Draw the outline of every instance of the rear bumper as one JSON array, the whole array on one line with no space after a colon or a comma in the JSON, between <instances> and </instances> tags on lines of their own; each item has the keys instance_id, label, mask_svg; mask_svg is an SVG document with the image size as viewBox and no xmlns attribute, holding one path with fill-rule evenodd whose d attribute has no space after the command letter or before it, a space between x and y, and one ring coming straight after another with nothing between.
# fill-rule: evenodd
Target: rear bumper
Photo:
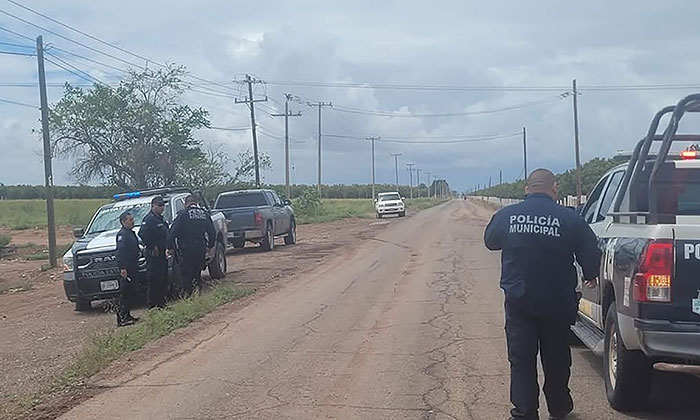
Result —
<instances>
[{"instance_id":1,"label":"rear bumper","mask_svg":"<svg viewBox=\"0 0 700 420\"><path fill-rule=\"evenodd\" d=\"M674 323L667 321L643 320L635 319L635 327L637 331L640 347L645 354L653 359L688 365L700 364L700 323Z\"/></svg>"},{"instance_id":2,"label":"rear bumper","mask_svg":"<svg viewBox=\"0 0 700 420\"><path fill-rule=\"evenodd\" d=\"M230 229L228 233L228 242L230 243L243 241L250 240L258 240L263 238L263 231L258 229L247 229L243 230L230 231Z\"/></svg>"}]
</instances>

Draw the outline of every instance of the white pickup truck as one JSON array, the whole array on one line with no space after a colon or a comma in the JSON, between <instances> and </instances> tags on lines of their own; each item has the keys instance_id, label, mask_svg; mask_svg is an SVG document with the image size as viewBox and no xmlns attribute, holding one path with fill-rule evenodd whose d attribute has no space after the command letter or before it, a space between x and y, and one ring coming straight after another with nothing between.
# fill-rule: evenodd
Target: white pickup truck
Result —
<instances>
[{"instance_id":1,"label":"white pickup truck","mask_svg":"<svg viewBox=\"0 0 700 420\"><path fill-rule=\"evenodd\" d=\"M385 215L391 214L395 214L400 217L404 217L406 213L404 199L398 192L388 192L386 193L380 193L375 201L376 218L381 218Z\"/></svg>"}]
</instances>

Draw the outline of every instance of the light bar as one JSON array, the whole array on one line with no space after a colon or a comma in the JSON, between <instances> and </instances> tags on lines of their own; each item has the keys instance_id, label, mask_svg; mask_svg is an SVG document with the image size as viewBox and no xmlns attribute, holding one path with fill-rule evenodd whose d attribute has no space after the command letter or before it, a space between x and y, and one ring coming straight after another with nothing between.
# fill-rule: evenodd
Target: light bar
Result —
<instances>
[{"instance_id":1,"label":"light bar","mask_svg":"<svg viewBox=\"0 0 700 420\"><path fill-rule=\"evenodd\" d=\"M141 197L141 192L139 191L135 191L137 192L132 192L116 194L113 197L114 200L119 200L131 198L136 198Z\"/></svg>"},{"instance_id":2,"label":"light bar","mask_svg":"<svg viewBox=\"0 0 700 420\"><path fill-rule=\"evenodd\" d=\"M686 150L680 152L681 158L684 160L698 159L698 151L694 150Z\"/></svg>"}]
</instances>

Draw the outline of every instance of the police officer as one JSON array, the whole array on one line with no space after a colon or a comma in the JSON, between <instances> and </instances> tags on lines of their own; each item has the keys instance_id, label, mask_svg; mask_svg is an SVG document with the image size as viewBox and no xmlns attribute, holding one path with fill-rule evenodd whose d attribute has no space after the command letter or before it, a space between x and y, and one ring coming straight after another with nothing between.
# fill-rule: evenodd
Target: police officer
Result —
<instances>
[{"instance_id":1,"label":"police officer","mask_svg":"<svg viewBox=\"0 0 700 420\"><path fill-rule=\"evenodd\" d=\"M194 287L201 288L201 272L204 268L206 263L206 248L212 249L215 244L215 229L209 212L198 205L195 196L189 195L185 201L186 208L180 211L174 221L168 237L168 248L171 252L175 249L176 241L181 254L180 264L182 276L182 284L184 295L189 296L193 291Z\"/></svg>"},{"instance_id":2,"label":"police officer","mask_svg":"<svg viewBox=\"0 0 700 420\"><path fill-rule=\"evenodd\" d=\"M550 170L536 169L527 180L525 202L506 207L494 215L485 232L485 245L491 250L502 250L501 286L505 295L506 334L511 374L510 398L514 407L511 411L511 419L538 419L539 395L537 356L539 350L545 377L544 391L551 419L562 419L573 411L573 403L568 386L570 376L571 354L568 342L571 324L575 322L577 307L577 273L574 263L575 259L583 270L587 287L595 287L599 273L600 255L595 234L577 213L556 203L557 193L556 178Z\"/></svg>"},{"instance_id":3,"label":"police officer","mask_svg":"<svg viewBox=\"0 0 700 420\"><path fill-rule=\"evenodd\" d=\"M165 205L164 199L160 196L155 196L151 202L151 211L144 217L139 230L139 234L146 248L146 257L148 273L147 294L147 303L150 308L158 307L162 308L165 307L165 297L167 285L167 274L168 266L166 253L168 230L168 225L163 216Z\"/></svg>"},{"instance_id":4,"label":"police officer","mask_svg":"<svg viewBox=\"0 0 700 420\"><path fill-rule=\"evenodd\" d=\"M133 295L138 287L140 275L138 268L139 247L136 235L133 231L134 223L134 216L128 211L121 214L119 219L122 227L116 237L116 258L120 271L120 282L119 287L120 293L117 305L117 326L119 327L131 325L138 321L138 318L134 317L130 313Z\"/></svg>"}]
</instances>

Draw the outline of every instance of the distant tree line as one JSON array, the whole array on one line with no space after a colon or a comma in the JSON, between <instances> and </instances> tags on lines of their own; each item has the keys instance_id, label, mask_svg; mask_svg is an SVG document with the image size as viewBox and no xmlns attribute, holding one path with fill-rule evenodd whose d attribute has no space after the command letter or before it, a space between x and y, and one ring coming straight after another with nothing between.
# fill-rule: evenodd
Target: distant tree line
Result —
<instances>
[{"instance_id":1,"label":"distant tree line","mask_svg":"<svg viewBox=\"0 0 700 420\"><path fill-rule=\"evenodd\" d=\"M114 195L125 190L115 186L84 186L55 186L54 195L56 199L109 199ZM338 185L322 185L322 198L371 198L371 185L366 184ZM45 195L45 186L29 185L6 185L0 184L0 199L10 200L21 199L43 199ZM447 192L451 191L448 184L443 180L435 181L429 186L422 184L413 188L413 197L425 197L438 195L443 191ZM209 186L204 193L212 201L220 192L255 188L254 184L249 182L239 182L227 184ZM317 186L301 185L291 185L292 198L297 198L301 196L305 189L314 188ZM396 191L396 186L391 184L375 185L376 193ZM270 184L262 187L275 190L281 197L285 196L285 185L274 185ZM398 191L403 197L410 198L410 186L400 186Z\"/></svg>"},{"instance_id":2,"label":"distant tree line","mask_svg":"<svg viewBox=\"0 0 700 420\"><path fill-rule=\"evenodd\" d=\"M595 158L585 163L581 168L581 175L582 193L587 194L595 185L598 180L609 170L619 164L624 162L623 158L614 157L609 159L599 158ZM516 199L523 198L525 187L525 180L519 180L514 182L497 185L474 192L477 195L486 195L495 197ZM570 195L576 195L576 173L575 169L571 169L563 173L557 174L557 181L560 198Z\"/></svg>"}]
</instances>

